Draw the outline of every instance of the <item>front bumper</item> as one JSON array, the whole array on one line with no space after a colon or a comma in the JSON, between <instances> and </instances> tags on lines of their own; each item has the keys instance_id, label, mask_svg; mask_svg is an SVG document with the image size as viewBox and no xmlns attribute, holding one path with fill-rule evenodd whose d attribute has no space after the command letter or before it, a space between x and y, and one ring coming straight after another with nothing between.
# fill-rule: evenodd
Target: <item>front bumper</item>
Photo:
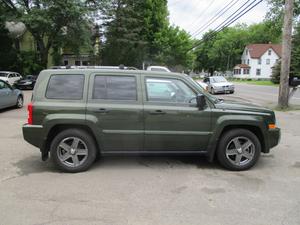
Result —
<instances>
[{"instance_id":1,"label":"front bumper","mask_svg":"<svg viewBox=\"0 0 300 225\"><path fill-rule=\"evenodd\" d=\"M44 137L43 126L39 125L34 125L24 124L22 128L23 134L23 138L29 143L41 149L44 143Z\"/></svg>"},{"instance_id":2,"label":"front bumper","mask_svg":"<svg viewBox=\"0 0 300 225\"><path fill-rule=\"evenodd\" d=\"M234 86L231 86L227 87L222 87L214 88L214 92L217 93L229 93L234 92Z\"/></svg>"},{"instance_id":3,"label":"front bumper","mask_svg":"<svg viewBox=\"0 0 300 225\"><path fill-rule=\"evenodd\" d=\"M278 145L280 141L281 137L281 132L280 128L274 128L276 129L272 129L268 130L267 139L268 137L269 148L272 148Z\"/></svg>"}]
</instances>

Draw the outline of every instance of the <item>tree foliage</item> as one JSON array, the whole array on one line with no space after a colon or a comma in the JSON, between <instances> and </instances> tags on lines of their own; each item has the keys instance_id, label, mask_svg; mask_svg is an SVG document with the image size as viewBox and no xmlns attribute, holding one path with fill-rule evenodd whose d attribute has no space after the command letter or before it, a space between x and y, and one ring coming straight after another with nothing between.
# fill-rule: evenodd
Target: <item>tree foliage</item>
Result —
<instances>
[{"instance_id":1,"label":"tree foliage","mask_svg":"<svg viewBox=\"0 0 300 225\"><path fill-rule=\"evenodd\" d=\"M147 64L161 64L173 67L180 64L183 68L191 67L192 63L192 55L187 50L191 47L192 43L190 36L184 31L169 25L168 19L167 0L115 0L107 2L103 10L103 24L105 40L102 53L104 65L115 65L124 64L128 66L133 66L141 68L144 61Z\"/></svg>"},{"instance_id":2,"label":"tree foliage","mask_svg":"<svg viewBox=\"0 0 300 225\"><path fill-rule=\"evenodd\" d=\"M268 21L264 21L264 22L248 26L244 24L239 24L233 27L227 28L220 32L215 35L213 35L212 31L208 31L204 36L199 46L195 50L196 58L196 62L195 69L200 70L209 70L211 73L216 70L221 71L231 70L234 65L240 63L240 59L244 49L246 45L256 43L270 43L268 42L277 43L280 41L280 34L272 32L272 24Z\"/></svg>"},{"instance_id":3,"label":"tree foliage","mask_svg":"<svg viewBox=\"0 0 300 225\"><path fill-rule=\"evenodd\" d=\"M62 1L58 0L41 0L37 1L33 0L18 0L14 1L4 0L0 3L7 9L7 19L18 22L23 22L28 30L32 35L37 44L40 64L45 68L47 66L49 50L54 46L62 46L65 44L69 44L75 49L77 49L89 39L87 15L87 8L85 2L78 0L66 0Z\"/></svg>"}]
</instances>

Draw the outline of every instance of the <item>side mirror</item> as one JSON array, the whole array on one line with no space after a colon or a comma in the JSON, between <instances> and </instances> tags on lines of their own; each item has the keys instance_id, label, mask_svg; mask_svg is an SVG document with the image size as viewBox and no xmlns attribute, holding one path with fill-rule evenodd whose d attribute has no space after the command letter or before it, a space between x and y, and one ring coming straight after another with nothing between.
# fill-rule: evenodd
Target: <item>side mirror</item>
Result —
<instances>
[{"instance_id":1,"label":"side mirror","mask_svg":"<svg viewBox=\"0 0 300 225\"><path fill-rule=\"evenodd\" d=\"M205 108L206 102L205 95L201 94L198 94L196 97L197 107L200 109L198 110L203 110Z\"/></svg>"}]
</instances>

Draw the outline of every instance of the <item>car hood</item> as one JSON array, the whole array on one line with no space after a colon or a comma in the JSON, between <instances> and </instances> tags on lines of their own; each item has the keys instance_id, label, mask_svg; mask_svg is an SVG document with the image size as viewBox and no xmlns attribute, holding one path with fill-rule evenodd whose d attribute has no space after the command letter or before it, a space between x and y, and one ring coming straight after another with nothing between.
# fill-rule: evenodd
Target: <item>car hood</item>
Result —
<instances>
[{"instance_id":1,"label":"car hood","mask_svg":"<svg viewBox=\"0 0 300 225\"><path fill-rule=\"evenodd\" d=\"M232 83L228 82L222 82L218 83L212 83L212 85L218 87L229 86L234 85Z\"/></svg>"},{"instance_id":2,"label":"car hood","mask_svg":"<svg viewBox=\"0 0 300 225\"><path fill-rule=\"evenodd\" d=\"M238 101L224 100L221 101L215 104L216 108L221 109L245 111L252 112L258 112L262 113L273 114L273 111L264 107L250 103Z\"/></svg>"}]
</instances>

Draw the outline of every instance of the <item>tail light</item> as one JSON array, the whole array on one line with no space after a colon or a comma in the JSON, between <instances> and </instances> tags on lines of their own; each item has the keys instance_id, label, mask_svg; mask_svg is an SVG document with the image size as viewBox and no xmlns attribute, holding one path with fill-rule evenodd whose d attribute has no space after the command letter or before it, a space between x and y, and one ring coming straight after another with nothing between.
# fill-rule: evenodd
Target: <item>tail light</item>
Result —
<instances>
[{"instance_id":1,"label":"tail light","mask_svg":"<svg viewBox=\"0 0 300 225\"><path fill-rule=\"evenodd\" d=\"M32 116L33 108L33 104L31 103L29 103L27 107L28 113L28 119L27 123L31 125L33 124L33 114Z\"/></svg>"}]
</instances>

